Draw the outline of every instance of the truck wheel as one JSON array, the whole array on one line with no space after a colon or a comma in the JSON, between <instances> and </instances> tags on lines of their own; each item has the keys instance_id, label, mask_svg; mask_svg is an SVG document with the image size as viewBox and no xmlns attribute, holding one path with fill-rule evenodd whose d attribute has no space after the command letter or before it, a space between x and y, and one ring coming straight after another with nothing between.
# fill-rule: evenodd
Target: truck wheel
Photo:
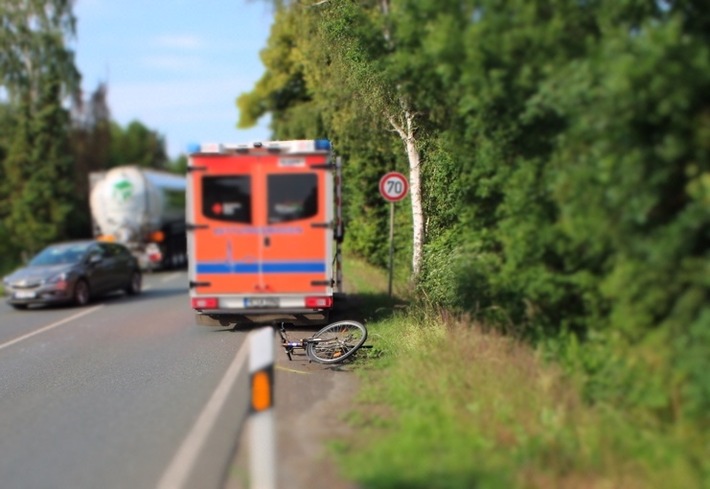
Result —
<instances>
[{"instance_id":1,"label":"truck wheel","mask_svg":"<svg viewBox=\"0 0 710 489\"><path fill-rule=\"evenodd\" d=\"M88 285L86 281L80 278L76 283L74 287L73 296L73 301L75 305L80 306L85 306L90 300L90 290Z\"/></svg>"},{"instance_id":2,"label":"truck wheel","mask_svg":"<svg viewBox=\"0 0 710 489\"><path fill-rule=\"evenodd\" d=\"M131 281L127 286L125 290L127 294L132 295L136 295L141 292L142 284L142 276L140 272L134 271L131 276Z\"/></svg>"}]
</instances>

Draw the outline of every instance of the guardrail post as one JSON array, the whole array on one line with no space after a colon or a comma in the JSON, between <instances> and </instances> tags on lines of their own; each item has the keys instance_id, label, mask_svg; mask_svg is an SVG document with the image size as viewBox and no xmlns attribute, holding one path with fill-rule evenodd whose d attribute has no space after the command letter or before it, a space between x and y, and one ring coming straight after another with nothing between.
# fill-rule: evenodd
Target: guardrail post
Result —
<instances>
[{"instance_id":1,"label":"guardrail post","mask_svg":"<svg viewBox=\"0 0 710 489\"><path fill-rule=\"evenodd\" d=\"M266 327L249 333L249 364L251 400L249 423L249 455L250 489L276 489L276 458L275 423L273 409L274 381L274 333L272 327Z\"/></svg>"}]
</instances>

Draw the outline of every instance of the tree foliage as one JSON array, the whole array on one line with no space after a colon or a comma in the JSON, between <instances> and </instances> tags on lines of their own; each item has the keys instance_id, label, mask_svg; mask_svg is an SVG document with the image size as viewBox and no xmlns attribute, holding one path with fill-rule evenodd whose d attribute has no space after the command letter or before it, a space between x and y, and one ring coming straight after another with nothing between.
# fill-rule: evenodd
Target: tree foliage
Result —
<instances>
[{"instance_id":1,"label":"tree foliage","mask_svg":"<svg viewBox=\"0 0 710 489\"><path fill-rule=\"evenodd\" d=\"M7 95L13 122L12 134L7 143L7 152L3 161L3 178L1 193L4 204L0 210L0 218L3 222L2 231L12 237L11 256L21 251L33 253L50 241L63 236L65 232L65 220L71 209L71 161L68 137L70 115L63 105L64 100L75 93L79 77L73 61L73 54L66 46L65 37L74 34L74 19L69 2L59 0L49 1L7 2L0 6L0 21L3 27L0 37L0 79Z\"/></svg>"},{"instance_id":2,"label":"tree foliage","mask_svg":"<svg viewBox=\"0 0 710 489\"><path fill-rule=\"evenodd\" d=\"M115 166L131 164L149 168L164 168L168 162L165 146L164 138L157 132L148 128L139 121L133 120L125 128L113 121L110 126L110 143L107 167L110 168Z\"/></svg>"},{"instance_id":3,"label":"tree foliage","mask_svg":"<svg viewBox=\"0 0 710 489\"><path fill-rule=\"evenodd\" d=\"M89 205L89 173L104 170L108 167L110 159L111 143L111 117L107 99L108 86L101 82L86 100L80 96L72 106L72 125L69 136L71 142L73 159L74 187L73 200L74 206L77 211L68 224L68 234L72 237L87 237L91 234L92 224Z\"/></svg>"},{"instance_id":4,"label":"tree foliage","mask_svg":"<svg viewBox=\"0 0 710 489\"><path fill-rule=\"evenodd\" d=\"M75 35L75 18L72 11L72 2L68 0L29 0L20 2L3 2L0 8L0 80L12 99L19 100L29 96L38 101L42 85L48 78L55 77L61 81L61 96L72 96L76 94L79 80L79 74L74 64L73 53L66 45L66 38Z\"/></svg>"},{"instance_id":5,"label":"tree foliage","mask_svg":"<svg viewBox=\"0 0 710 489\"><path fill-rule=\"evenodd\" d=\"M67 42L74 34L75 20L72 10L73 2L62 0L31 0L19 2L3 2L0 7L0 118L0 253L3 257L0 270L5 271L17 263L21 255L32 254L51 241L90 236L91 230L88 203L88 173L120 164L132 164L161 168L167 164L163 137L136 121L123 128L112 121L106 100L107 86L101 84L86 102L78 89L80 76L74 64L73 53L67 46Z\"/></svg>"},{"instance_id":6,"label":"tree foliage","mask_svg":"<svg viewBox=\"0 0 710 489\"><path fill-rule=\"evenodd\" d=\"M542 343L582 340L584 347L567 360L586 371L589 399L607 399L667 420L703 419L710 410L710 383L706 379L710 322L709 244L710 168L708 137L710 130L710 14L700 0L662 1L648 0L569 2L562 0L416 0L350 1L284 4L263 55L267 72L254 91L239 98L248 123L269 111L280 122L275 133L313 137L306 127L289 133L287 129L308 123L293 116L304 109L345 157L349 205L348 247L375 263L383 264L385 203L374 197L374 182L384 169L406 169L407 158L391 129L391 114L404 108L415 117L417 147L422 160L422 202L426 225L424 257L417 290L436 305L467 313Z\"/></svg>"}]
</instances>

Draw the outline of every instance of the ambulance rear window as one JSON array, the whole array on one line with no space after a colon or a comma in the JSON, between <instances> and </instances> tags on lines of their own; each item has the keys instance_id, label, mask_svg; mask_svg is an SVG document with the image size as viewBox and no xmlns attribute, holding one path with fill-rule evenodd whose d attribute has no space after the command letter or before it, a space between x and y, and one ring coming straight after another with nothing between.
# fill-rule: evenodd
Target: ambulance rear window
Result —
<instances>
[{"instance_id":1,"label":"ambulance rear window","mask_svg":"<svg viewBox=\"0 0 710 489\"><path fill-rule=\"evenodd\" d=\"M309 218L315 216L318 212L318 182L317 175L312 173L306 174L292 174L274 174L268 175L268 223L273 224Z\"/></svg>"},{"instance_id":2,"label":"ambulance rear window","mask_svg":"<svg viewBox=\"0 0 710 489\"><path fill-rule=\"evenodd\" d=\"M231 175L229 176L207 176L202 179L203 200L202 205L202 212L205 217L217 220L250 224L252 220L251 209L251 177L247 175Z\"/></svg>"}]
</instances>

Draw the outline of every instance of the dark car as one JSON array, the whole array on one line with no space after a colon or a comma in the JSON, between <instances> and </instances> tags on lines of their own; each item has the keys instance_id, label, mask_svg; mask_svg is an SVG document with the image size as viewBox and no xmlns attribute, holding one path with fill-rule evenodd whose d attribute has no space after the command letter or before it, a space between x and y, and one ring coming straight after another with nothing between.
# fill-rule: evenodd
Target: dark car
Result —
<instances>
[{"instance_id":1,"label":"dark car","mask_svg":"<svg viewBox=\"0 0 710 489\"><path fill-rule=\"evenodd\" d=\"M115 243L87 240L53 244L44 249L31 259L26 266L17 270L4 278L3 283L9 304L18 309L24 309L33 304L72 303L81 306L85 305L94 297L116 291L123 291L132 295L140 293L142 284L142 274L137 260L124 245Z\"/></svg>"}]
</instances>

